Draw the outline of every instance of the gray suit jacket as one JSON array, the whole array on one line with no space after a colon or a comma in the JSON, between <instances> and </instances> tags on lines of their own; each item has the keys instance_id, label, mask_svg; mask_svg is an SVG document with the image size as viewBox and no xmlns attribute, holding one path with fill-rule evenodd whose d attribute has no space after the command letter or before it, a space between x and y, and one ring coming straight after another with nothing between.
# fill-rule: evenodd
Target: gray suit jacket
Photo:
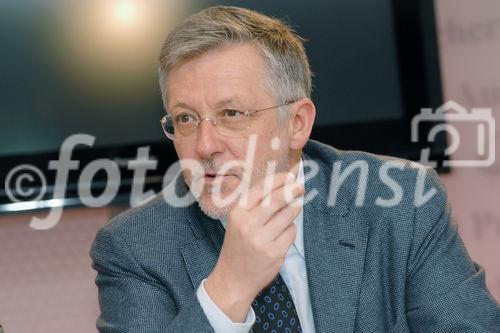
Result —
<instances>
[{"instance_id":1,"label":"gray suit jacket","mask_svg":"<svg viewBox=\"0 0 500 333\"><path fill-rule=\"evenodd\" d=\"M485 272L480 266L472 262L454 224L450 222L450 210L444 189L433 170L427 172L425 191L435 186L437 193L426 203L418 207L414 206L414 194L417 182L417 169L408 167L403 170L391 169L388 174L402 187L403 198L398 205L386 209L375 204L377 197L390 200L395 194L388 185L389 181L378 173L386 158L361 152L340 151L310 140L304 150L303 159L306 166L311 159L319 164L319 174L306 181L306 195L316 195L304 207L304 237L305 257L314 322L317 333L367 332L500 332L500 307L485 286ZM93 266L96 270L101 314L96 323L100 333L214 332L194 294L200 282L209 275L216 263L222 240L214 232L214 221L204 215L196 204L183 208L169 207L161 196L144 205L121 214L99 231L91 250ZM360 171L356 171L340 186L334 206L328 204L331 175L335 163L340 163L343 170L357 160L369 167L364 204L356 203ZM177 182L177 192L187 191L182 182Z\"/></svg>"}]
</instances>

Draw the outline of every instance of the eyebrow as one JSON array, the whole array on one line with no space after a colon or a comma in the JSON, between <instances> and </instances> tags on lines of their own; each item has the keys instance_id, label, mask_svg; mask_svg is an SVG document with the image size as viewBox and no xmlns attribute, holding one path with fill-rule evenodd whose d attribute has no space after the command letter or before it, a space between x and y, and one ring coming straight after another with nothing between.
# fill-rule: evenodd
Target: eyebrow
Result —
<instances>
[{"instance_id":1,"label":"eyebrow","mask_svg":"<svg viewBox=\"0 0 500 333\"><path fill-rule=\"evenodd\" d=\"M190 110L194 112L196 112L196 110L188 105L187 103L181 102L177 102L170 108L168 109L171 113L174 109L179 108L186 109Z\"/></svg>"},{"instance_id":2,"label":"eyebrow","mask_svg":"<svg viewBox=\"0 0 500 333\"><path fill-rule=\"evenodd\" d=\"M233 97L234 98L230 98L222 100L216 103L215 108L216 109L218 110L226 107L231 106L238 108L244 108L244 104L239 101L238 99ZM198 113L195 109L184 102L177 102L172 105L172 107L168 109L171 113L174 109L180 108L185 109Z\"/></svg>"}]
</instances>

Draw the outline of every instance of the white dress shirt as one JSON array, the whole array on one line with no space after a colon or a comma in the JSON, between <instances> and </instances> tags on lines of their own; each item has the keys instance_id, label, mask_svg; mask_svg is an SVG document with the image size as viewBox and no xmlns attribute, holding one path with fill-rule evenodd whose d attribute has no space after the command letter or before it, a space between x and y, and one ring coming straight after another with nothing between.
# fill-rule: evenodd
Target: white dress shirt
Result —
<instances>
[{"instance_id":1,"label":"white dress shirt","mask_svg":"<svg viewBox=\"0 0 500 333\"><path fill-rule=\"evenodd\" d=\"M297 311L301 326L303 332L311 333L315 333L314 323L312 314L305 261L303 231L303 208L294 221L297 227L297 233L293 244L288 251L283 265L279 271L290 292ZM243 323L234 323L212 300L207 293L204 287L205 280L203 280L200 285L197 291L197 297L209 321L216 333L245 333L249 332L255 321L255 314L251 306ZM303 164L301 161L299 166L297 180L303 184L304 179ZM225 228L227 224L227 220L220 220ZM300 200L303 202L303 196Z\"/></svg>"}]
</instances>

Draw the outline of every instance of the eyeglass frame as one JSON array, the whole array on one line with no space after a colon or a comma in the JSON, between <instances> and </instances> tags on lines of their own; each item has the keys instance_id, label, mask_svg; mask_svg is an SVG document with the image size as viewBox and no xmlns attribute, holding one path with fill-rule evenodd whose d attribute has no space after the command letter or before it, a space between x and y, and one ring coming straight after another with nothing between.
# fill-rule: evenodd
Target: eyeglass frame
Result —
<instances>
[{"instance_id":1,"label":"eyeglass frame","mask_svg":"<svg viewBox=\"0 0 500 333\"><path fill-rule=\"evenodd\" d=\"M259 112L270 110L289 105L294 103L299 100L293 100L291 101L287 101L282 104L251 111L243 111L235 109L230 109L232 110L240 112L245 116L249 118L251 116ZM194 112L197 117L196 127L199 128L202 122L208 119L212 124L215 130L220 134L226 136L218 131L217 130L217 120L214 120L209 117L201 118L197 112ZM166 113L160 120L161 128L167 138L173 141L175 138L175 134L168 133L165 129L163 125L166 121L166 117L173 117L173 114ZM220 111L227 110L224 109Z\"/></svg>"}]
</instances>

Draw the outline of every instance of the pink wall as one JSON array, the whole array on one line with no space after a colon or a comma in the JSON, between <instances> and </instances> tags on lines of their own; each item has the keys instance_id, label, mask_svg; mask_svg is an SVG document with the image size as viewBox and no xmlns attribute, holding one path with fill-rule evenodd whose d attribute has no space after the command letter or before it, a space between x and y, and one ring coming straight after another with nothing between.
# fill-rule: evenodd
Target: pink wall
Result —
<instances>
[{"instance_id":1,"label":"pink wall","mask_svg":"<svg viewBox=\"0 0 500 333\"><path fill-rule=\"evenodd\" d=\"M0 321L7 333L33 333L40 332L63 333L83 333L96 332L95 321L99 312L97 302L97 289L94 283L95 274L92 269L88 252L97 229L104 225L114 212L110 209L67 209L58 225L46 231L36 231L28 226L31 216L23 215L1 216L0 221Z\"/></svg>"},{"instance_id":2,"label":"pink wall","mask_svg":"<svg viewBox=\"0 0 500 333\"><path fill-rule=\"evenodd\" d=\"M500 0L440 0L436 2L440 35L441 63L445 100L454 100L468 108L492 108L493 117L497 119L496 144L496 163L490 168L455 168L451 174L442 177L448 189L448 194L453 207L453 215L459 225L460 232L473 259L485 267L487 283L494 296L500 300L500 138L499 131L500 81ZM462 147L457 151L457 158L474 155L475 141L474 127L460 126Z\"/></svg>"},{"instance_id":3,"label":"pink wall","mask_svg":"<svg viewBox=\"0 0 500 333\"><path fill-rule=\"evenodd\" d=\"M62 220L56 227L47 231L35 231L27 226L31 215L0 216L0 320L8 333L33 333L40 332L63 333L85 333L96 332L95 321L98 314L97 291L94 282L95 273L90 267L88 251L97 229L116 213L115 209L79 209L66 209ZM453 99L467 107L492 107L494 113L500 106L500 6L499 0L439 0L437 4L439 24L445 99ZM453 214L460 226L460 232L472 257L486 268L488 285L496 298L500 300L500 267L498 257L500 250L500 162L493 167L485 169L456 169L451 174L443 176L454 209ZM472 149L473 133L466 132L463 138L464 145L458 154L468 154ZM500 145L497 138L497 154Z\"/></svg>"}]
</instances>

